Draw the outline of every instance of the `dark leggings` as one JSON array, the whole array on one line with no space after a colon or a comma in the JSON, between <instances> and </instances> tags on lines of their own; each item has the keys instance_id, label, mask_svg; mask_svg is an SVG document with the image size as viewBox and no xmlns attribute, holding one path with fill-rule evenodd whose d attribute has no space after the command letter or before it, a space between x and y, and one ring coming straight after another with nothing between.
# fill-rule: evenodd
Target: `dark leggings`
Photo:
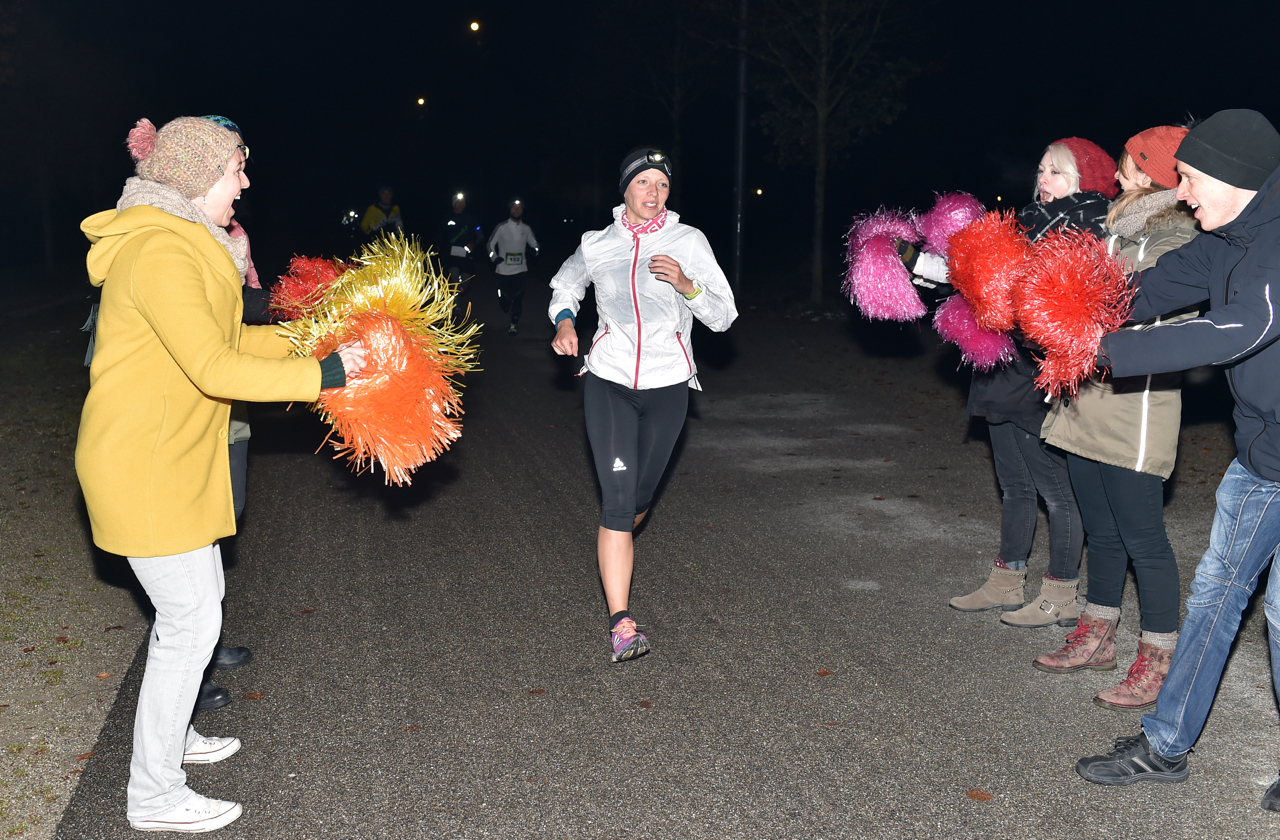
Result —
<instances>
[{"instance_id":1,"label":"dark leggings","mask_svg":"<svg viewBox=\"0 0 1280 840\"><path fill-rule=\"evenodd\" d=\"M237 521L242 514L245 506L245 500L247 477L247 452L249 441L245 439L229 445L229 457L233 499L234 516Z\"/></svg>"},{"instance_id":2,"label":"dark leggings","mask_svg":"<svg viewBox=\"0 0 1280 840\"><path fill-rule=\"evenodd\" d=\"M519 321L522 313L523 299L528 283L528 272L522 272L514 275L498 275L498 288L500 309L505 313L510 312L510 323L515 326Z\"/></svg>"},{"instance_id":3,"label":"dark leggings","mask_svg":"<svg viewBox=\"0 0 1280 840\"><path fill-rule=\"evenodd\" d=\"M1045 444L1039 437L1009 422L989 424L994 465L1003 496L1000 558L1013 569L1025 568L1032 546L1038 513L1037 492L1045 499L1049 521L1050 562L1047 573L1056 579L1070 581L1078 578L1084 539L1084 530L1063 453Z\"/></svg>"},{"instance_id":4,"label":"dark leggings","mask_svg":"<svg viewBox=\"0 0 1280 840\"><path fill-rule=\"evenodd\" d=\"M689 391L687 382L655 389L635 390L600 378L589 372L585 375L584 408L587 432L602 493L601 526L609 530L631 532L636 515L648 509L686 418Z\"/></svg>"},{"instance_id":5,"label":"dark leggings","mask_svg":"<svg viewBox=\"0 0 1280 840\"><path fill-rule=\"evenodd\" d=\"M1160 477L1067 454L1068 464L1088 539L1089 551L1088 601L1101 606L1120 608L1129 558L1132 557L1141 603L1141 629L1152 633L1170 633L1178 630L1180 589L1178 567L1166 533L1163 517L1163 482Z\"/></svg>"}]
</instances>

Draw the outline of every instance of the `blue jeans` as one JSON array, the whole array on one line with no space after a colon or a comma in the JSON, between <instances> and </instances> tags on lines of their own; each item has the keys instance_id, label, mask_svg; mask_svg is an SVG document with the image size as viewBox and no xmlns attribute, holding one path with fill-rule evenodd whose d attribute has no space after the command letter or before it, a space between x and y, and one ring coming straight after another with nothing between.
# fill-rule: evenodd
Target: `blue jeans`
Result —
<instances>
[{"instance_id":1,"label":"blue jeans","mask_svg":"<svg viewBox=\"0 0 1280 840\"><path fill-rule=\"evenodd\" d=\"M1170 758L1186 753L1200 736L1219 685L1228 653L1236 636L1243 611L1257 585L1260 574L1266 570L1280 545L1280 482L1259 478L1233 460L1217 490L1217 506L1209 547L1197 568L1182 629L1168 674L1159 693L1156 712L1142 717L1142 726L1155 752ZM1265 601L1274 681L1280 686L1280 576L1271 576Z\"/></svg>"}]
</instances>

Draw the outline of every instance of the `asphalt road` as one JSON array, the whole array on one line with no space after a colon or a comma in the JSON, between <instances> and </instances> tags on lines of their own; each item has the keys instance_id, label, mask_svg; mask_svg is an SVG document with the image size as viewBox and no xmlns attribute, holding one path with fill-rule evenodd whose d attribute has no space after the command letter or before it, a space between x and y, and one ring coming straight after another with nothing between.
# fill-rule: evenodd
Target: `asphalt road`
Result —
<instances>
[{"instance_id":1,"label":"asphalt road","mask_svg":"<svg viewBox=\"0 0 1280 840\"><path fill-rule=\"evenodd\" d=\"M480 319L487 322L481 372L466 377L463 439L405 488L384 487L380 476L355 476L316 449L326 430L301 407L263 406L254 413L248 508L228 573L226 639L256 651L253 665L219 676L238 701L196 721L202 733L242 737L245 749L224 763L188 768L195 791L245 803L245 816L219 834L227 838L868 838L1256 837L1280 831L1280 817L1256 806L1277 768L1277 725L1260 608L1244 628L1186 784L1109 789L1087 784L1073 772L1075 760L1136 729L1136 716L1095 707L1091 695L1121 679L1136 647L1137 603L1131 585L1120 635L1123 662L1119 671L1059 677L1029 667L1036 654L1059 647L1066 629L1020 630L945 605L982 582L998 543L999 502L986 443L963 418L965 375L929 331L832 319L790 319L748 308L728 335L695 337L702 384L652 516L638 539L632 611L653 643L653 653L633 663L611 664L594 552L598 497L584 434L577 366L550 354L545 288L531 290L522 333L510 338L484 283L474 291ZM1166 514L1186 586L1207 539L1217 476L1232 457L1220 389L1213 383L1187 391L1189 420ZM127 678L56 836L70 840L135 837L125 821L125 786L141 655ZM1043 521L1031 575L1042 575L1047 559Z\"/></svg>"}]
</instances>

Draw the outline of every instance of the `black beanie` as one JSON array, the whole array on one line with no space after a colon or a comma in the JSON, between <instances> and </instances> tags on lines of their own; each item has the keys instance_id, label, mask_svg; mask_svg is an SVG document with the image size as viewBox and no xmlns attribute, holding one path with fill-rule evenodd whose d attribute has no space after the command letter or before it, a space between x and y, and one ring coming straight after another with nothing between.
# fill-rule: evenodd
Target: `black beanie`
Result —
<instances>
[{"instance_id":1,"label":"black beanie","mask_svg":"<svg viewBox=\"0 0 1280 840\"><path fill-rule=\"evenodd\" d=\"M637 174L648 169L656 169L662 172L670 179L673 175L670 160L668 156L656 149L650 148L642 148L629 153L622 162L620 170L619 192L625 195L626 190L630 183Z\"/></svg>"},{"instance_id":2,"label":"black beanie","mask_svg":"<svg viewBox=\"0 0 1280 840\"><path fill-rule=\"evenodd\" d=\"M1280 163L1280 136L1270 122L1259 112L1245 109L1232 109L1217 112L1191 129L1178 147L1175 158L1228 185L1245 190L1258 190Z\"/></svg>"}]
</instances>

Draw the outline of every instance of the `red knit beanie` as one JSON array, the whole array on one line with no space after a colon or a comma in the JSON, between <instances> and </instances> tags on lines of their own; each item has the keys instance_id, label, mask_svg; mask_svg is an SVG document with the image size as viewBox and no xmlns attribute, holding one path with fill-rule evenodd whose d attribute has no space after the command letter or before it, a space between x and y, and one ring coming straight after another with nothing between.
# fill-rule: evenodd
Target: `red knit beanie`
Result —
<instances>
[{"instance_id":1,"label":"red knit beanie","mask_svg":"<svg viewBox=\"0 0 1280 840\"><path fill-rule=\"evenodd\" d=\"M1115 177L1116 161L1100 147L1088 140L1076 136L1056 141L1053 145L1063 145L1071 152L1080 176L1079 190L1100 193L1109 199L1114 199L1120 190Z\"/></svg>"},{"instance_id":2,"label":"red knit beanie","mask_svg":"<svg viewBox=\"0 0 1280 840\"><path fill-rule=\"evenodd\" d=\"M1172 126L1158 126L1144 131L1129 139L1125 145L1125 149L1137 167L1157 184L1167 188L1177 187L1180 178L1176 170L1175 154L1179 145L1188 132L1187 128Z\"/></svg>"}]
</instances>

